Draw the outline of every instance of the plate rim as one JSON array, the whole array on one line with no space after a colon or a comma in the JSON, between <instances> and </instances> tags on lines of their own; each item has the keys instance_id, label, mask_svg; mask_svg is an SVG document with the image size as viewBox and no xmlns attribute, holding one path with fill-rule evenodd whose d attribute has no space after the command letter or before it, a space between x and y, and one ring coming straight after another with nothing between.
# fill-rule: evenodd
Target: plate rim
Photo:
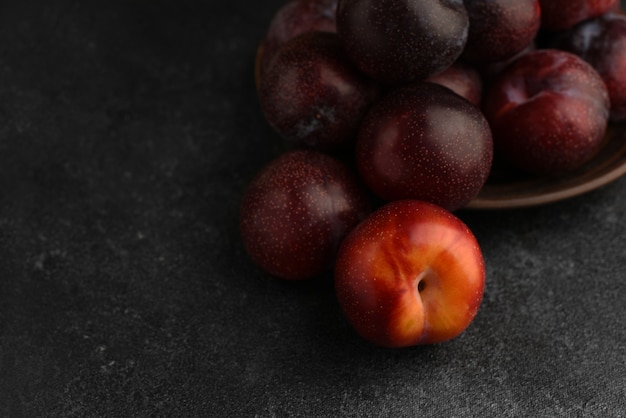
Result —
<instances>
[{"instance_id":1,"label":"plate rim","mask_svg":"<svg viewBox=\"0 0 626 418\"><path fill-rule=\"evenodd\" d=\"M508 183L486 184L478 195L466 207L473 210L487 210L523 208L537 206L556 202L579 196L597 189L615 181L626 174L626 123L616 123L609 126L604 144L595 156L585 166L573 173L559 177L530 177ZM509 189L499 196L497 188Z\"/></svg>"}]
</instances>

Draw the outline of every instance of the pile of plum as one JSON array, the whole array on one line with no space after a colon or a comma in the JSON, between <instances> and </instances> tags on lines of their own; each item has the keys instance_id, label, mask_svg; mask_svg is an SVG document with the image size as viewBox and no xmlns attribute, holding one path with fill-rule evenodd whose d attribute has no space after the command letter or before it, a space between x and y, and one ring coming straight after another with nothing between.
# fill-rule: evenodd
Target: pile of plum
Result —
<instances>
[{"instance_id":1,"label":"pile of plum","mask_svg":"<svg viewBox=\"0 0 626 418\"><path fill-rule=\"evenodd\" d=\"M255 74L260 107L270 126L292 147L265 166L243 195L240 217L242 240L251 259L270 275L289 280L309 279L333 270L338 299L351 324L366 339L384 346L403 346L443 341L458 335L473 319L483 294L485 270L478 245L470 230L452 213L468 205L484 187L495 161L532 175L564 174L580 167L599 151L609 123L626 119L626 16L620 12L618 0L290 0L276 12L257 51Z\"/></svg>"}]
</instances>

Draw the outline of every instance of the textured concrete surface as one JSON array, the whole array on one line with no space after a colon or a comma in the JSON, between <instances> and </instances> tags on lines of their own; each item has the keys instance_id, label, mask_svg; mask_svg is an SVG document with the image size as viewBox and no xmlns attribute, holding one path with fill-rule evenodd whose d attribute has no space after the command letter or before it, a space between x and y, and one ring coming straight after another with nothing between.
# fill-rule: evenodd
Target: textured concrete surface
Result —
<instances>
[{"instance_id":1,"label":"textured concrete surface","mask_svg":"<svg viewBox=\"0 0 626 418\"><path fill-rule=\"evenodd\" d=\"M365 343L351 331L336 305L329 277L306 283L283 283L266 276L248 261L238 237L237 212L242 190L255 172L284 146L264 122L256 101L252 71L256 45L280 0L217 2L184 0L48 1L20 0L0 4L0 417L128 417L277 416L626 417L626 178L582 197L534 209L497 212L460 212L481 243L488 268L486 298L473 325L457 340L437 346L387 351Z\"/></svg>"}]
</instances>

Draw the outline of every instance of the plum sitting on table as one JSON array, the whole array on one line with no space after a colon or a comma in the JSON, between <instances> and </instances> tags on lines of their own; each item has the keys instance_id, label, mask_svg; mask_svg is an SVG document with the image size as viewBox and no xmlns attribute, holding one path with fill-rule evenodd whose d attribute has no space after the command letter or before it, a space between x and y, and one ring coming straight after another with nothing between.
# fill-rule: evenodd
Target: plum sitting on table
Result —
<instances>
[{"instance_id":1,"label":"plum sitting on table","mask_svg":"<svg viewBox=\"0 0 626 418\"><path fill-rule=\"evenodd\" d=\"M266 165L249 185L243 196L240 212L240 229L245 248L251 259L265 271L279 278L289 280L300 280L312 278L332 269L337 249L345 235L370 212L370 197L352 171L341 162L325 154L310 150L294 150L281 155Z\"/></svg>"}]
</instances>

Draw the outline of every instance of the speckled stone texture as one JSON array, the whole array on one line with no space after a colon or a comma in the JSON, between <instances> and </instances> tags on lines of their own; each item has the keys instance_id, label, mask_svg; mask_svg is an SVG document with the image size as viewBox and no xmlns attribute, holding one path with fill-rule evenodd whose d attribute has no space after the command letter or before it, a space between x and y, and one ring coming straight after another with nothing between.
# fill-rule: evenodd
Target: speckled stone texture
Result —
<instances>
[{"instance_id":1,"label":"speckled stone texture","mask_svg":"<svg viewBox=\"0 0 626 418\"><path fill-rule=\"evenodd\" d=\"M493 212L459 212L481 242L488 270L486 297L473 325L459 338L441 345L399 350L377 349L356 336L340 313L329 277L306 283L281 283L258 270L245 255L238 233L237 212L243 189L258 169L284 148L262 117L254 88L253 66L256 46L280 1L102 0L11 0L0 3L0 417L331 417L473 417L626 417L626 178L582 197L534 209Z\"/></svg>"}]
</instances>

